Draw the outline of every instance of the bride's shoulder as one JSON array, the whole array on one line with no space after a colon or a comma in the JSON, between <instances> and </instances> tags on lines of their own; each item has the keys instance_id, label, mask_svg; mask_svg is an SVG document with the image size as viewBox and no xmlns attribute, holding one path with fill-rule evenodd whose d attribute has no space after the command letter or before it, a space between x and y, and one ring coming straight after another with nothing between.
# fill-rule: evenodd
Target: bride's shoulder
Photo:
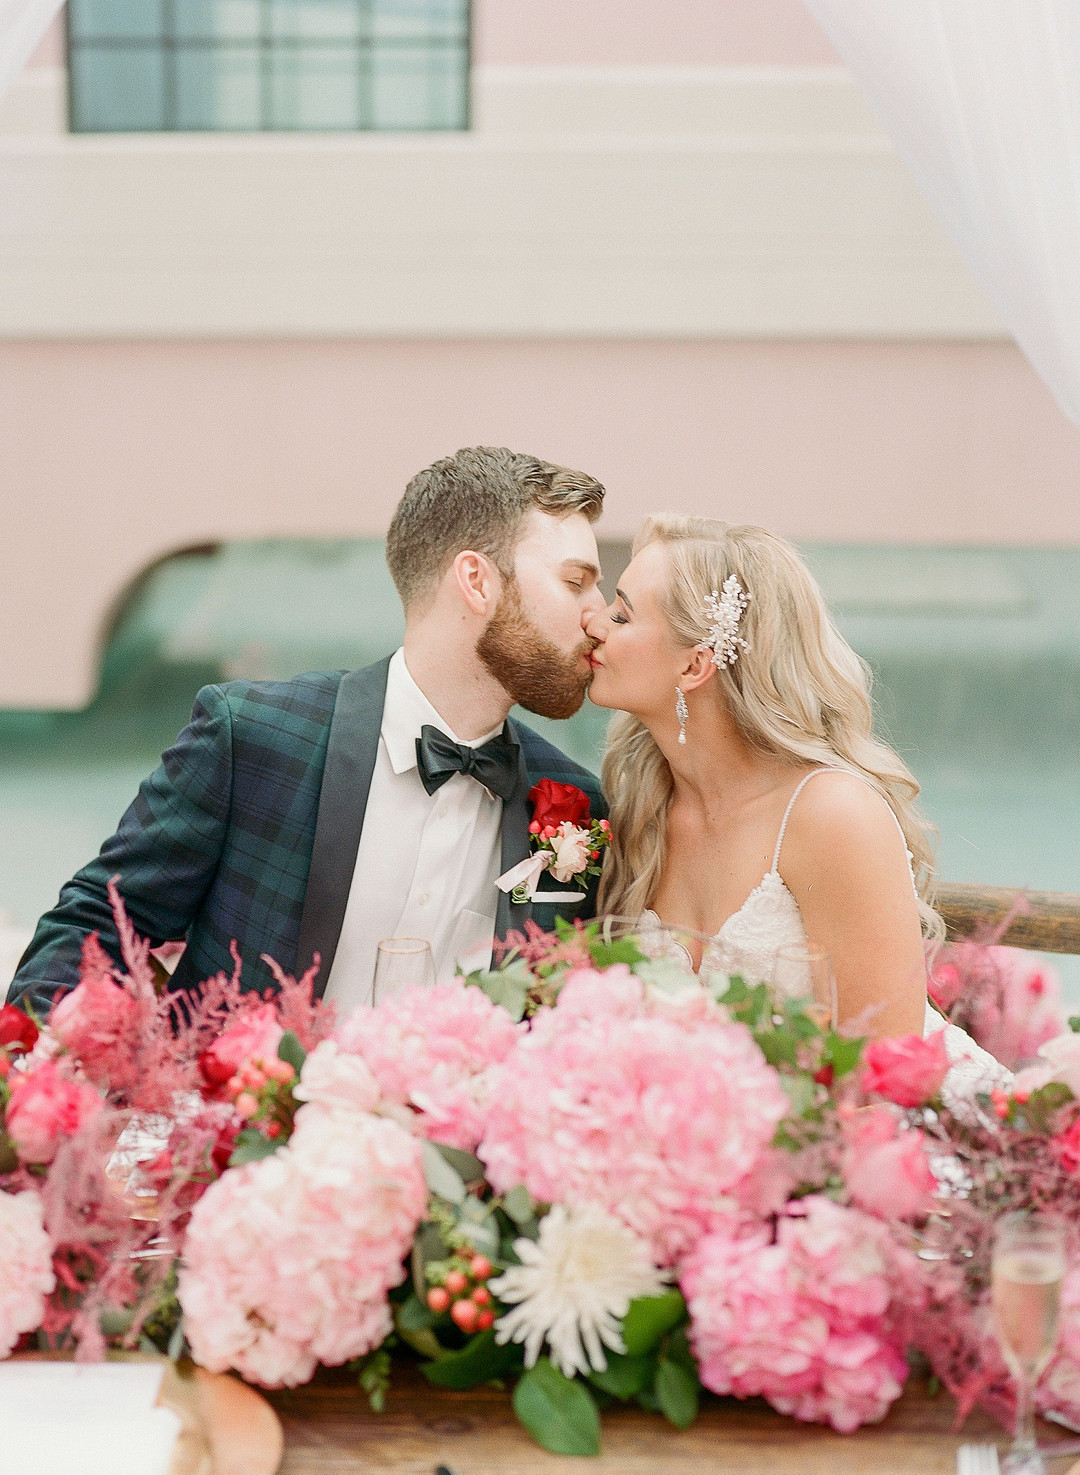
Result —
<instances>
[{"instance_id":1,"label":"bride's shoulder","mask_svg":"<svg viewBox=\"0 0 1080 1475\"><path fill-rule=\"evenodd\" d=\"M903 860L906 868L905 843L895 815L886 800L864 780L841 769L818 773L804 786L792 808L784 840L782 860L788 867L816 869L823 861L835 868L839 862L845 870L848 864L858 867L877 857L888 861Z\"/></svg>"}]
</instances>

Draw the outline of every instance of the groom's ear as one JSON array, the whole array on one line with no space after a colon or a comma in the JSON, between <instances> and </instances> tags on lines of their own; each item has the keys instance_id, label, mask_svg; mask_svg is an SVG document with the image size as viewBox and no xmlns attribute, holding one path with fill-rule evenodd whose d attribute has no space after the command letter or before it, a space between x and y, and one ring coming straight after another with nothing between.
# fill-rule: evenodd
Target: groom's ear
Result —
<instances>
[{"instance_id":1,"label":"groom's ear","mask_svg":"<svg viewBox=\"0 0 1080 1475\"><path fill-rule=\"evenodd\" d=\"M489 618L494 611L502 591L502 579L492 562L484 555L471 550L466 550L457 554L447 574L470 613L484 619Z\"/></svg>"},{"instance_id":2,"label":"groom's ear","mask_svg":"<svg viewBox=\"0 0 1080 1475\"><path fill-rule=\"evenodd\" d=\"M716 669L711 648L699 646L694 648L688 653L680 675L679 684L685 693L698 689L715 676Z\"/></svg>"}]
</instances>

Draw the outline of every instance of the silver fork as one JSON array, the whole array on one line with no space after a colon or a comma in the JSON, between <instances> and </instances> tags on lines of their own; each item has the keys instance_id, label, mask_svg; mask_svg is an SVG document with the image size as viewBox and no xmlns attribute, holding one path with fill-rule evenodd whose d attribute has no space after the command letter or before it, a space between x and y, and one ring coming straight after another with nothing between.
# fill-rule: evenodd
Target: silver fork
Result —
<instances>
[{"instance_id":1,"label":"silver fork","mask_svg":"<svg viewBox=\"0 0 1080 1475\"><path fill-rule=\"evenodd\" d=\"M991 1444L964 1444L959 1447L957 1454L957 1475L999 1475L999 1462L997 1447Z\"/></svg>"}]
</instances>

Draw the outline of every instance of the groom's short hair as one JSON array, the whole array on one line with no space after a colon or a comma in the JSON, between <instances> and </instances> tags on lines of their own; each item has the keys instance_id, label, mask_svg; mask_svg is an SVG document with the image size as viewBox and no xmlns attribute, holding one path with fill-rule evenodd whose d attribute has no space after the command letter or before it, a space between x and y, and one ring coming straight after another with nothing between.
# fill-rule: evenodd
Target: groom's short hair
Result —
<instances>
[{"instance_id":1,"label":"groom's short hair","mask_svg":"<svg viewBox=\"0 0 1080 1475\"><path fill-rule=\"evenodd\" d=\"M514 552L525 516L534 508L558 518L581 512L591 523L600 516L605 488L590 475L503 448L471 447L439 461L414 476L396 510L387 535L385 557L405 610L430 596L456 555L466 548L486 554L505 577L512 577Z\"/></svg>"}]
</instances>

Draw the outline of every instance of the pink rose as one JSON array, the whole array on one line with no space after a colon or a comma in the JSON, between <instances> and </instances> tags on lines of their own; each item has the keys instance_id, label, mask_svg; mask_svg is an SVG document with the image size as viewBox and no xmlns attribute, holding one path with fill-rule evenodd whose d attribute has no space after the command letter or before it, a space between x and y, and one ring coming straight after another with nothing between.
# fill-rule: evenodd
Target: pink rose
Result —
<instances>
[{"instance_id":1,"label":"pink rose","mask_svg":"<svg viewBox=\"0 0 1080 1475\"><path fill-rule=\"evenodd\" d=\"M284 1032L278 1020L276 1008L272 1003L266 1003L247 1014L224 1031L199 1058L199 1068L206 1082L213 1087L221 1086L236 1073L240 1066L249 1060L273 1060L277 1055L278 1046Z\"/></svg>"},{"instance_id":2,"label":"pink rose","mask_svg":"<svg viewBox=\"0 0 1080 1475\"><path fill-rule=\"evenodd\" d=\"M939 1093L950 1065L942 1030L926 1038L914 1035L876 1040L866 1047L861 1082L865 1091L881 1095L904 1107L919 1107Z\"/></svg>"},{"instance_id":3,"label":"pink rose","mask_svg":"<svg viewBox=\"0 0 1080 1475\"><path fill-rule=\"evenodd\" d=\"M926 1211L929 1199L937 1187L937 1181L930 1168L921 1134L915 1131L900 1131L898 1122L887 1108L880 1107L857 1113L846 1133L848 1143L844 1157L844 1177L853 1202L861 1209L885 1219L906 1219Z\"/></svg>"},{"instance_id":4,"label":"pink rose","mask_svg":"<svg viewBox=\"0 0 1080 1475\"><path fill-rule=\"evenodd\" d=\"M52 1161L62 1138L74 1135L103 1105L97 1091L85 1083L71 1080L62 1073L56 1061L50 1060L31 1072L11 1077L12 1094L6 1113L7 1130L21 1159L28 1163L47 1163Z\"/></svg>"}]
</instances>

